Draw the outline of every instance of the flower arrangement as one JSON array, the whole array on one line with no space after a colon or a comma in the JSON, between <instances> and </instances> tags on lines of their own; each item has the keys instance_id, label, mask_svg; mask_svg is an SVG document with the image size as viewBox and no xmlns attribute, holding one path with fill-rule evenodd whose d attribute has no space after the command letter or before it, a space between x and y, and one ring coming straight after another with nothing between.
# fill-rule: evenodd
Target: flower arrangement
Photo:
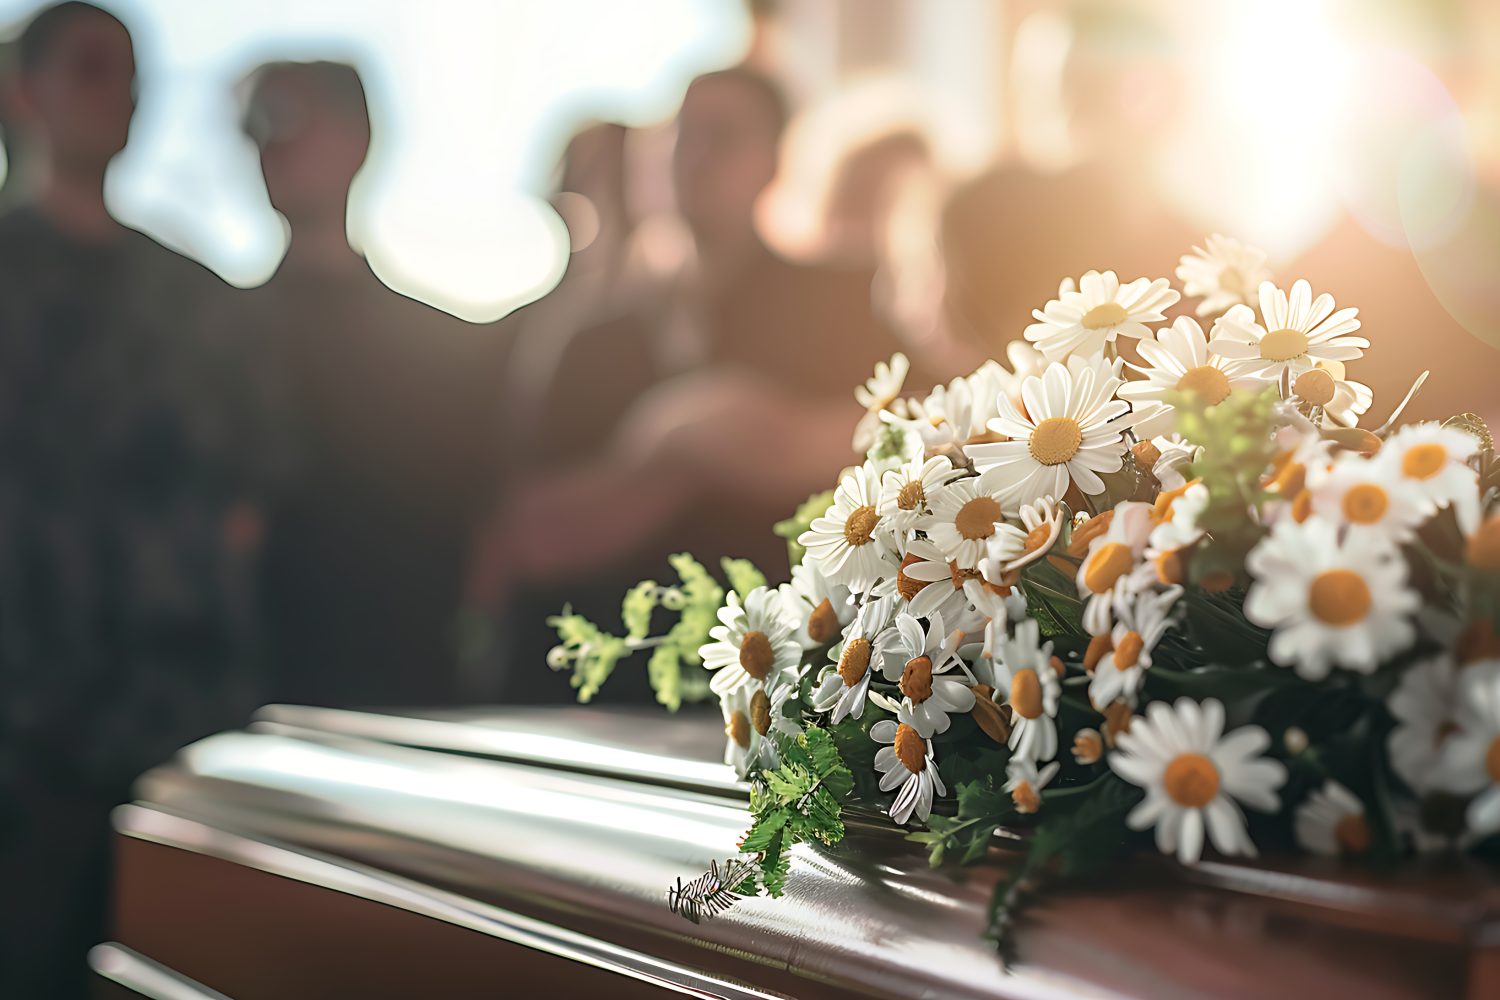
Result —
<instances>
[{"instance_id":1,"label":"flower arrangement","mask_svg":"<svg viewBox=\"0 0 1500 1000\"><path fill-rule=\"evenodd\" d=\"M680 584L642 583L625 598L623 637L564 612L551 665L570 669L585 699L626 654L650 647L650 674L663 704L712 695L723 709L727 760L750 785L753 820L729 887L717 871L679 891L674 903L694 915L726 906L724 893L782 892L794 843L839 841L850 806L877 807L929 849L932 862L978 860L999 830L1030 831L1025 860L995 894L992 931L999 935L1040 875L1082 873L1149 845L1191 866L1206 852L1253 856L1261 846L1390 862L1412 851L1500 847L1500 473L1488 429L1472 414L1395 429L1401 406L1376 430L1358 426L1373 398L1345 369L1368 348L1357 313L1303 282L1277 286L1259 252L1217 235L1176 269L1197 316L1166 317L1182 296L1164 279L1120 282L1112 271L1066 280L1007 355L916 399L901 396L908 365L898 354L855 393L866 412L855 438L866 457L775 529L790 543L792 579L773 588L752 565L726 560L727 592L691 557L673 557ZM661 613L678 617L662 635L649 635Z\"/></svg>"}]
</instances>

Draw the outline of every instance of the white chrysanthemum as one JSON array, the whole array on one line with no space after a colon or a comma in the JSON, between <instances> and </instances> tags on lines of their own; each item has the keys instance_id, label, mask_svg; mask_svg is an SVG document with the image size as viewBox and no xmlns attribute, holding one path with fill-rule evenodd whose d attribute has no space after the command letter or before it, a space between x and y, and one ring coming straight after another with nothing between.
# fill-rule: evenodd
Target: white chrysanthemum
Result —
<instances>
[{"instance_id":1,"label":"white chrysanthemum","mask_svg":"<svg viewBox=\"0 0 1500 1000\"><path fill-rule=\"evenodd\" d=\"M956 473L950 460L945 456L940 455L925 459L919 455L897 468L885 472L881 478L881 487L877 509L882 518L888 521L896 535L899 546L904 544L912 529L919 527L930 515L933 501L944 492L946 486Z\"/></svg>"},{"instance_id":2,"label":"white chrysanthemum","mask_svg":"<svg viewBox=\"0 0 1500 1000\"><path fill-rule=\"evenodd\" d=\"M1267 732L1254 724L1223 735L1224 711L1221 702L1211 698L1199 704L1182 697L1173 705L1155 701L1117 737L1118 750L1109 757L1110 768L1122 778L1146 789L1146 798L1127 815L1127 825L1136 831L1155 826L1157 848L1191 865L1200 859L1206 832L1214 847L1225 855L1256 855L1240 804L1269 813L1280 807L1277 791L1286 780L1286 770L1280 762L1260 756L1270 743Z\"/></svg>"},{"instance_id":3,"label":"white chrysanthemum","mask_svg":"<svg viewBox=\"0 0 1500 1000\"><path fill-rule=\"evenodd\" d=\"M856 609L850 590L845 585L829 580L812 562L804 561L791 568L791 581L780 586L778 590L787 619L795 626L795 638L804 649L813 649L828 645L837 639L845 626L855 617Z\"/></svg>"},{"instance_id":4,"label":"white chrysanthemum","mask_svg":"<svg viewBox=\"0 0 1500 1000\"><path fill-rule=\"evenodd\" d=\"M1292 393L1303 401L1322 408L1325 426L1352 427L1357 425L1359 417L1368 410L1373 401L1373 393L1369 386L1346 379L1344 363L1338 361L1324 360L1295 377L1292 382Z\"/></svg>"},{"instance_id":5,"label":"white chrysanthemum","mask_svg":"<svg viewBox=\"0 0 1500 1000\"><path fill-rule=\"evenodd\" d=\"M752 769L778 766L779 760L775 745L768 735L773 728L792 736L798 731L795 723L785 718L784 707L795 686L794 680L782 678L769 687L758 685L743 685L726 693L721 701L727 739L724 762L734 767L740 778L746 778Z\"/></svg>"},{"instance_id":6,"label":"white chrysanthemum","mask_svg":"<svg viewBox=\"0 0 1500 1000\"><path fill-rule=\"evenodd\" d=\"M1206 508L1210 498L1207 488L1197 479L1177 487L1161 491L1152 507L1152 528L1147 547L1147 558L1154 551L1158 553L1175 551L1195 543L1205 534L1199 523L1199 519Z\"/></svg>"},{"instance_id":7,"label":"white chrysanthemum","mask_svg":"<svg viewBox=\"0 0 1500 1000\"><path fill-rule=\"evenodd\" d=\"M872 377L854 391L855 399L866 411L857 425L853 438L853 447L856 452L864 453L873 447L882 426L882 413L888 411L900 417L907 416L907 408L899 398L911 366L905 355L897 351L888 362L877 362Z\"/></svg>"},{"instance_id":8,"label":"white chrysanthemum","mask_svg":"<svg viewBox=\"0 0 1500 1000\"><path fill-rule=\"evenodd\" d=\"M886 719L874 724L870 730L870 737L877 743L885 744L876 754L874 764L881 777L879 786L883 792L901 788L889 810L890 819L899 824L904 824L914 817L919 821L927 821L934 797L945 795L946 789L937 768L930 742L909 725Z\"/></svg>"},{"instance_id":9,"label":"white chrysanthemum","mask_svg":"<svg viewBox=\"0 0 1500 1000\"><path fill-rule=\"evenodd\" d=\"M1434 776L1436 785L1456 794L1475 794L1467 809L1466 820L1470 833L1483 836L1500 830L1500 660L1486 660L1466 666L1460 673L1456 730L1445 743Z\"/></svg>"},{"instance_id":10,"label":"white chrysanthemum","mask_svg":"<svg viewBox=\"0 0 1500 1000\"><path fill-rule=\"evenodd\" d=\"M1410 538L1416 528L1427 518L1427 505L1411 484L1392 469L1389 464L1369 460L1354 454L1344 453L1326 474L1319 476L1310 487L1312 512L1330 522L1347 524L1352 532L1378 534L1399 542Z\"/></svg>"},{"instance_id":11,"label":"white chrysanthemum","mask_svg":"<svg viewBox=\"0 0 1500 1000\"><path fill-rule=\"evenodd\" d=\"M1119 390L1119 396L1131 403L1133 409L1145 418L1136 427L1142 437L1171 431L1175 425L1174 407L1167 398L1176 393L1194 393L1208 406L1224 401L1233 389L1255 389L1268 384L1252 363L1227 359L1209 349L1207 339L1200 325L1189 317L1179 317L1172 325L1158 330L1154 340L1144 339L1136 347L1145 365L1127 365L1146 378L1127 382Z\"/></svg>"},{"instance_id":12,"label":"white chrysanthemum","mask_svg":"<svg viewBox=\"0 0 1500 1000\"><path fill-rule=\"evenodd\" d=\"M1304 680L1322 680L1334 665L1369 674L1383 661L1411 646L1416 634L1410 618L1420 605L1418 595L1407 586L1407 566L1392 543L1380 537L1341 538L1337 526L1315 516L1300 524L1291 519L1281 520L1250 553L1245 564L1255 580L1246 598L1243 612L1252 623L1274 630L1268 649L1273 662L1294 667Z\"/></svg>"},{"instance_id":13,"label":"white chrysanthemum","mask_svg":"<svg viewBox=\"0 0 1500 1000\"><path fill-rule=\"evenodd\" d=\"M856 593L864 593L880 578L893 575L896 565L894 542L890 526L883 523L878 511L879 493L879 476L867 463L845 475L837 488L834 501L829 510L811 522L809 529L799 537L799 543L806 548L806 556L828 579L846 586Z\"/></svg>"},{"instance_id":14,"label":"white chrysanthemum","mask_svg":"<svg viewBox=\"0 0 1500 1000\"><path fill-rule=\"evenodd\" d=\"M1174 433L1173 435L1157 436L1150 441L1161 455L1152 466L1152 473L1164 489L1174 489L1185 484L1186 480L1181 470L1186 465L1196 460L1200 449Z\"/></svg>"},{"instance_id":15,"label":"white chrysanthemum","mask_svg":"<svg viewBox=\"0 0 1500 1000\"><path fill-rule=\"evenodd\" d=\"M1267 255L1259 249L1243 244L1232 238L1214 234L1206 239L1206 248L1193 247L1194 253L1182 256L1175 273L1187 296L1201 299L1195 311L1200 316L1216 315L1238 304L1253 304L1260 284L1274 277L1266 265Z\"/></svg>"},{"instance_id":16,"label":"white chrysanthemum","mask_svg":"<svg viewBox=\"0 0 1500 1000\"><path fill-rule=\"evenodd\" d=\"M1180 299L1179 293L1172 289L1166 279L1139 278L1122 286L1114 271L1090 271L1081 277L1077 291L1064 290L1042 310L1032 311L1037 322L1024 329L1025 339L1035 345L1051 363L1073 355L1088 356L1101 353L1106 344L1120 337L1141 338L1149 336L1148 324L1163 322L1166 311Z\"/></svg>"},{"instance_id":17,"label":"white chrysanthemum","mask_svg":"<svg viewBox=\"0 0 1500 1000\"><path fill-rule=\"evenodd\" d=\"M1181 593L1181 588L1174 587L1161 593L1149 592L1138 594L1132 602L1119 609L1119 618L1111 632L1111 648L1096 666L1089 687L1089 700L1100 710L1117 701L1122 701L1134 708L1147 669L1151 668L1154 649L1171 626L1170 611Z\"/></svg>"},{"instance_id":18,"label":"white chrysanthemum","mask_svg":"<svg viewBox=\"0 0 1500 1000\"><path fill-rule=\"evenodd\" d=\"M1055 721L1060 695L1060 685L1052 661L1052 641L1041 642L1038 621L1028 617L1017 623L1012 634L1003 638L994 658L997 698L1010 707L1012 716L1009 746L1015 755L1024 759L1045 761L1054 758L1057 752L1057 730Z\"/></svg>"},{"instance_id":19,"label":"white chrysanthemum","mask_svg":"<svg viewBox=\"0 0 1500 1000\"><path fill-rule=\"evenodd\" d=\"M981 475L981 488L1005 495L1009 504L1018 506L1047 497L1062 498L1072 481L1086 494L1100 494L1106 488L1097 473L1119 471L1127 447L1123 432L1132 423L1128 404L1113 397L1123 381L1119 377L1121 361L1111 363L1101 358L1094 362L1075 365L1051 364L1042 377L1030 377L1023 384L1024 414L1004 395L998 399L1000 415L989 422L990 429L1010 440L970 445L964 449Z\"/></svg>"},{"instance_id":20,"label":"white chrysanthemum","mask_svg":"<svg viewBox=\"0 0 1500 1000\"><path fill-rule=\"evenodd\" d=\"M1021 553L1025 539L1025 533L1004 519L1000 490L984 488L980 480L969 478L953 482L931 501L932 517L923 527L927 535L949 561L962 570L975 570L981 560L987 557L992 549L997 548L1013 557Z\"/></svg>"},{"instance_id":21,"label":"white chrysanthemum","mask_svg":"<svg viewBox=\"0 0 1500 1000\"><path fill-rule=\"evenodd\" d=\"M1467 462L1479 449L1480 443L1475 436L1465 431L1431 422L1424 422L1400 428L1385 441L1376 460L1404 480L1434 509L1471 503L1478 505L1477 474Z\"/></svg>"},{"instance_id":22,"label":"white chrysanthemum","mask_svg":"<svg viewBox=\"0 0 1500 1000\"><path fill-rule=\"evenodd\" d=\"M907 423L921 438L929 455L947 448L959 448L971 438L983 433L991 405L988 401L976 400L973 383L966 377L958 377L946 384L936 385L924 399L909 401L910 418Z\"/></svg>"},{"instance_id":23,"label":"white chrysanthemum","mask_svg":"<svg viewBox=\"0 0 1500 1000\"><path fill-rule=\"evenodd\" d=\"M1018 588L1010 589L1008 593L998 592L977 579L969 579L964 586L964 594L970 604L984 620L983 642L977 658L973 660L976 678L982 683L994 686L993 659L998 657L1008 636L1011 623L1024 621L1027 604L1023 592Z\"/></svg>"},{"instance_id":24,"label":"white chrysanthemum","mask_svg":"<svg viewBox=\"0 0 1500 1000\"><path fill-rule=\"evenodd\" d=\"M773 685L784 674L797 668L801 657L801 648L793 635L793 625L787 620L778 593L758 586L745 597L743 607L736 592L730 591L725 605L717 611L720 624L709 630L712 641L699 648L705 668L716 672L710 683L712 690L721 697L740 687Z\"/></svg>"},{"instance_id":25,"label":"white chrysanthemum","mask_svg":"<svg viewBox=\"0 0 1500 1000\"><path fill-rule=\"evenodd\" d=\"M877 665L882 661L885 645L894 634L888 629L894 607L894 598L883 597L866 602L844 632L842 642L831 650L829 656L833 663L825 672L811 696L812 705L818 712L831 712L831 722L836 724L846 717L861 718L869 688L872 663Z\"/></svg>"},{"instance_id":26,"label":"white chrysanthemum","mask_svg":"<svg viewBox=\"0 0 1500 1000\"><path fill-rule=\"evenodd\" d=\"M902 696L897 720L912 727L925 738L950 728L949 714L968 712L974 705L973 680L957 652L963 638L961 630L946 631L941 615L933 615L925 629L917 618L901 612L896 617L893 636L882 646L881 671L886 680L898 683ZM957 668L958 676L949 674Z\"/></svg>"},{"instance_id":27,"label":"white chrysanthemum","mask_svg":"<svg viewBox=\"0 0 1500 1000\"><path fill-rule=\"evenodd\" d=\"M961 628L967 601L962 594L965 582L975 577L978 571L962 569L948 560L945 554L931 541L918 538L911 541L896 578L895 592L908 601L907 611L917 618L929 618L938 614Z\"/></svg>"},{"instance_id":28,"label":"white chrysanthemum","mask_svg":"<svg viewBox=\"0 0 1500 1000\"><path fill-rule=\"evenodd\" d=\"M1079 596L1086 600L1083 617L1084 627L1091 636L1103 635L1111 629L1116 606L1127 600L1138 587L1139 578L1135 571L1140 566L1154 526L1152 505L1141 502L1124 501L1108 513L1108 528L1091 540L1088 552L1080 564L1076 577Z\"/></svg>"},{"instance_id":29,"label":"white chrysanthemum","mask_svg":"<svg viewBox=\"0 0 1500 1000\"><path fill-rule=\"evenodd\" d=\"M1014 583L1014 576L1022 569L1046 556L1059 538L1063 522L1063 512L1050 496L1023 505L1018 512L1024 537L1019 552L1015 552L1009 535L992 538L978 567L982 576L993 584L1010 585Z\"/></svg>"},{"instance_id":30,"label":"white chrysanthemum","mask_svg":"<svg viewBox=\"0 0 1500 1000\"><path fill-rule=\"evenodd\" d=\"M1333 297L1325 292L1313 299L1309 283L1299 279L1292 287L1290 296L1267 281L1258 287L1263 327L1248 305L1236 305L1216 321L1208 347L1226 358L1244 360L1267 378L1279 378L1287 371L1294 377L1324 360L1345 362L1359 358L1369 343L1364 337L1352 336L1360 327L1356 308L1335 309Z\"/></svg>"},{"instance_id":31,"label":"white chrysanthemum","mask_svg":"<svg viewBox=\"0 0 1500 1000\"><path fill-rule=\"evenodd\" d=\"M1061 765L1055 761L1046 765L1039 770L1034 761L1022 758L1013 758L1006 765L1007 780L1003 790L1010 793L1017 812L1023 814L1033 814L1039 811L1042 803L1040 792L1049 784L1059 771Z\"/></svg>"},{"instance_id":32,"label":"white chrysanthemum","mask_svg":"<svg viewBox=\"0 0 1500 1000\"><path fill-rule=\"evenodd\" d=\"M1304 850L1325 856L1360 855L1368 852L1371 842L1371 834L1363 802L1343 785L1330 779L1320 789L1314 790L1297 809L1294 822L1296 840Z\"/></svg>"}]
</instances>

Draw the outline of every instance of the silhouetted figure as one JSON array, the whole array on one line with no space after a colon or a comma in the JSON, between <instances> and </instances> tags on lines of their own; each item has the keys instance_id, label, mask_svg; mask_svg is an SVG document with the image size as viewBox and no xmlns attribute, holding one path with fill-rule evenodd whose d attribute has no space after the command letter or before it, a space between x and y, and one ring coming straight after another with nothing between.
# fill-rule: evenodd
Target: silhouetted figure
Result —
<instances>
[{"instance_id":1,"label":"silhouetted figure","mask_svg":"<svg viewBox=\"0 0 1500 1000\"><path fill-rule=\"evenodd\" d=\"M0 892L0 996L67 998L85 994L85 950L104 938L109 808L126 799L132 779L189 740L241 723L253 706L251 568L256 533L253 419L242 360L204 316L225 287L210 273L111 219L102 198L106 166L125 145L133 110L134 59L130 35L117 18L85 3L66 3L39 14L21 36L19 76L9 103L25 136L35 186L21 206L0 219Z\"/></svg>"},{"instance_id":2,"label":"silhouetted figure","mask_svg":"<svg viewBox=\"0 0 1500 1000\"><path fill-rule=\"evenodd\" d=\"M276 650L271 696L281 700L332 705L439 703L451 699L455 660L451 632L460 601L461 561L477 502L491 491L493 366L486 333L388 289L346 241L348 191L369 150L371 127L363 88L354 67L331 63L278 63L254 73L244 127L257 144L270 201L290 225L290 247L271 282L245 295L242 319L269 358L291 456L287 487L272 512L266 557L266 604Z\"/></svg>"}]
</instances>

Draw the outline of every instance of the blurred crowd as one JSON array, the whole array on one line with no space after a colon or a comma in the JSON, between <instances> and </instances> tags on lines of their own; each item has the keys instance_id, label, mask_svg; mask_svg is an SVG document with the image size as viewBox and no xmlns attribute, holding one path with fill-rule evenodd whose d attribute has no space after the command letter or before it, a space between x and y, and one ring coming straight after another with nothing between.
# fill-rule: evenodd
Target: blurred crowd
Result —
<instances>
[{"instance_id":1,"label":"blurred crowd","mask_svg":"<svg viewBox=\"0 0 1500 1000\"><path fill-rule=\"evenodd\" d=\"M332 62L264 64L245 81L242 129L257 147L268 195L290 229L289 251L268 284L245 291L112 219L104 200L105 169L126 144L137 93L131 35L114 14L74 1L40 12L12 46L0 115L12 168L0 216L0 887L0 996L64 996L81 987L80 949L100 939L109 808L128 796L131 779L190 740L240 724L270 700L337 706L569 701L567 680L546 670L547 618L566 603L608 624L626 584L661 572L667 552L751 557L773 578L787 574L785 546L767 530L852 458L853 387L898 349L913 359L910 386L920 389L1003 353L1065 276L1107 266L1127 277L1164 274L1203 236L1152 196L1140 153L1180 98L1183 84L1144 21L1121 47L1121 22L1078 20L1061 88L1081 156L1066 170L1044 174L1007 162L955 183L919 129L895 129L846 152L825 200L816 253L793 261L766 243L757 209L780 169L782 139L796 111L756 45L746 63L694 79L677 114L668 167L640 131L604 121L579 129L563 150L552 199L572 242L565 277L547 296L495 324L471 326L386 288L346 239L347 193L370 148L371 118L357 70ZM1474 410L1494 421L1497 354L1438 303L1411 252L1376 242L1350 219L1289 269L1361 309L1377 346L1359 375L1376 389L1377 423L1423 367L1435 371L1412 415ZM1498 237L1481 222L1450 234L1451 266ZM670 176L671 224L640 210L638 191ZM1490 273L1472 281L1472 312L1500 317L1499 284ZM1474 219L1494 218L1495 192L1480 185ZM648 697L622 677L611 697Z\"/></svg>"}]
</instances>

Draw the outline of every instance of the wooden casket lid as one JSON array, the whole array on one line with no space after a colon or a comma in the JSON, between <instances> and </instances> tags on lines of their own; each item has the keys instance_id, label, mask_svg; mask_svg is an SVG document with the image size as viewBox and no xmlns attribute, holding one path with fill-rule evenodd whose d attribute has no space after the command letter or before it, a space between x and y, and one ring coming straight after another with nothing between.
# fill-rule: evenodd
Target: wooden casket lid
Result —
<instances>
[{"instance_id":1,"label":"wooden casket lid","mask_svg":"<svg viewBox=\"0 0 1500 1000\"><path fill-rule=\"evenodd\" d=\"M553 959L562 984L574 969L607 973L624 986L726 997L1359 996L1363 998L1500 995L1499 890L1488 868L1454 860L1381 875L1328 862L1205 863L1189 873L1154 857L1108 871L1087 888L1052 892L1026 911L1015 934L1015 961L1007 968L982 936L989 891L1017 856L1000 841L987 862L966 870L930 869L923 850L883 824L855 822L837 849L798 849L785 896L747 899L698 926L668 912L665 888L731 856L748 822L744 787L723 764L717 716L573 708L386 714L272 706L247 729L201 740L139 780L137 802L117 812L121 863L117 913L118 941L234 996L212 964L234 950L214 946L212 924L196 924L198 946L188 947L165 913L214 910L201 896L212 877L168 878L161 858L189 855L261 873L433 921ZM262 927L255 960L274 967L283 944L306 950L310 933L331 964L353 945L330 924L282 943ZM397 961L398 941L364 952L364 959ZM506 959L489 970L500 996L509 975Z\"/></svg>"}]
</instances>

